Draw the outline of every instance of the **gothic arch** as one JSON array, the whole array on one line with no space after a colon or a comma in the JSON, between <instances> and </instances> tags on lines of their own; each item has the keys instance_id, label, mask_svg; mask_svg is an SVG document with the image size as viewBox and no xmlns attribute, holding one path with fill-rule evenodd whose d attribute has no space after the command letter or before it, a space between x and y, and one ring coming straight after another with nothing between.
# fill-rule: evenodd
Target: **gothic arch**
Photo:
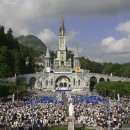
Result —
<instances>
[{"instance_id":1,"label":"gothic arch","mask_svg":"<svg viewBox=\"0 0 130 130\"><path fill-rule=\"evenodd\" d=\"M35 86L36 78L35 77L31 77L29 80L29 86L32 88L36 87Z\"/></svg>"},{"instance_id":2,"label":"gothic arch","mask_svg":"<svg viewBox=\"0 0 130 130\"><path fill-rule=\"evenodd\" d=\"M55 81L55 88L58 89L70 89L71 85L70 87L71 84L70 83L70 78L69 78L66 76L62 76L58 77Z\"/></svg>"},{"instance_id":3,"label":"gothic arch","mask_svg":"<svg viewBox=\"0 0 130 130\"><path fill-rule=\"evenodd\" d=\"M16 83L17 85L21 83L27 83L27 78L24 76L17 76L16 81Z\"/></svg>"},{"instance_id":4,"label":"gothic arch","mask_svg":"<svg viewBox=\"0 0 130 130\"><path fill-rule=\"evenodd\" d=\"M90 91L93 91L95 88L96 83L97 85L97 78L95 76L91 76L93 77L90 77Z\"/></svg>"},{"instance_id":5,"label":"gothic arch","mask_svg":"<svg viewBox=\"0 0 130 130\"><path fill-rule=\"evenodd\" d=\"M101 82L105 81L105 80L102 76L99 80L99 82Z\"/></svg>"},{"instance_id":6,"label":"gothic arch","mask_svg":"<svg viewBox=\"0 0 130 130\"><path fill-rule=\"evenodd\" d=\"M109 77L107 80L108 81L110 81Z\"/></svg>"}]
</instances>

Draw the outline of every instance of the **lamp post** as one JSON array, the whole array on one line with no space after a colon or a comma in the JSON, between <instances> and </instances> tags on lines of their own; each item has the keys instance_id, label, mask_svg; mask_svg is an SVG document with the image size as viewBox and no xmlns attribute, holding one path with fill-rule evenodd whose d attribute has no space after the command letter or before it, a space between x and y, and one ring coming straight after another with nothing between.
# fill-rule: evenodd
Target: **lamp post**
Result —
<instances>
[{"instance_id":1,"label":"lamp post","mask_svg":"<svg viewBox=\"0 0 130 130\"><path fill-rule=\"evenodd\" d=\"M113 90L114 96L114 102L115 100L115 90Z\"/></svg>"}]
</instances>

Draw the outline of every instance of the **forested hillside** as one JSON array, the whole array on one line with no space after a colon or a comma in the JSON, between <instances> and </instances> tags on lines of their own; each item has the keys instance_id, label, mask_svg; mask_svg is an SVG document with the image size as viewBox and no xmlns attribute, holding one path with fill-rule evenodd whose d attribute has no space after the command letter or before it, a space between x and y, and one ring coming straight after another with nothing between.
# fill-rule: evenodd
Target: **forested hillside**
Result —
<instances>
[{"instance_id":1,"label":"forested hillside","mask_svg":"<svg viewBox=\"0 0 130 130\"><path fill-rule=\"evenodd\" d=\"M46 48L46 46L40 39L33 35L29 35L25 36L22 35L22 36L17 37L19 43L29 47L33 47L31 48L38 50L39 53L41 53L45 54L47 46Z\"/></svg>"},{"instance_id":2,"label":"forested hillside","mask_svg":"<svg viewBox=\"0 0 130 130\"><path fill-rule=\"evenodd\" d=\"M99 63L92 61L90 61L87 57L87 59L83 57L81 57L80 60L81 64L81 68L90 70L90 72L96 73L107 74L111 75L111 72L113 76L117 76L130 77L130 63L121 64L115 63L116 64L109 62L111 63Z\"/></svg>"}]
</instances>

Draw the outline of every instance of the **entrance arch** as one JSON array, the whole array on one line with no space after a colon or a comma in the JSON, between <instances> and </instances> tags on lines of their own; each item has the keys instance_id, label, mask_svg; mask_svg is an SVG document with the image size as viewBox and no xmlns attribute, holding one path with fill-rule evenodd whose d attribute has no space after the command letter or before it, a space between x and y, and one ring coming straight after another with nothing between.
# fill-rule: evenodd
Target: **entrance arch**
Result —
<instances>
[{"instance_id":1,"label":"entrance arch","mask_svg":"<svg viewBox=\"0 0 130 130\"><path fill-rule=\"evenodd\" d=\"M32 88L36 87L35 86L36 78L35 77L31 77L29 81L29 86Z\"/></svg>"},{"instance_id":2,"label":"entrance arch","mask_svg":"<svg viewBox=\"0 0 130 130\"><path fill-rule=\"evenodd\" d=\"M97 78L94 76L93 75L90 79L90 89L91 93L93 90L94 92L95 86L97 83Z\"/></svg>"},{"instance_id":3,"label":"entrance arch","mask_svg":"<svg viewBox=\"0 0 130 130\"><path fill-rule=\"evenodd\" d=\"M99 80L99 82L101 82L105 81L105 79L101 77Z\"/></svg>"},{"instance_id":4,"label":"entrance arch","mask_svg":"<svg viewBox=\"0 0 130 130\"><path fill-rule=\"evenodd\" d=\"M66 76L61 76L57 78L55 82L56 86L55 84L55 89L60 90L70 90L71 88L70 79Z\"/></svg>"}]
</instances>

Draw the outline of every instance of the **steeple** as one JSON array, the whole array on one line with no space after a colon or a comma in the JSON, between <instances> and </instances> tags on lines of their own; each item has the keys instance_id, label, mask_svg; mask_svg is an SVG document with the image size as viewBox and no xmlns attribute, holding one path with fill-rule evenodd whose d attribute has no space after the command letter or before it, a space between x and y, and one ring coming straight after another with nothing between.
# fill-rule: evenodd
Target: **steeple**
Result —
<instances>
[{"instance_id":1,"label":"steeple","mask_svg":"<svg viewBox=\"0 0 130 130\"><path fill-rule=\"evenodd\" d=\"M79 69L80 65L80 60L78 48L78 43L76 48L75 49L74 57L73 61L74 59L73 65L74 69L77 69L77 66ZM79 70L78 69L78 71L79 71Z\"/></svg>"},{"instance_id":2,"label":"steeple","mask_svg":"<svg viewBox=\"0 0 130 130\"><path fill-rule=\"evenodd\" d=\"M45 61L45 68L50 67L51 66L50 59L50 52L47 46Z\"/></svg>"},{"instance_id":3,"label":"steeple","mask_svg":"<svg viewBox=\"0 0 130 130\"><path fill-rule=\"evenodd\" d=\"M46 58L50 58L50 52L47 46L46 57Z\"/></svg>"},{"instance_id":4,"label":"steeple","mask_svg":"<svg viewBox=\"0 0 130 130\"><path fill-rule=\"evenodd\" d=\"M65 32L66 32L64 24L63 15L62 18L60 29L59 28L60 34L61 36L65 36Z\"/></svg>"},{"instance_id":5,"label":"steeple","mask_svg":"<svg viewBox=\"0 0 130 130\"><path fill-rule=\"evenodd\" d=\"M76 58L80 58L79 57L78 45L77 46L75 49L74 57Z\"/></svg>"}]
</instances>

